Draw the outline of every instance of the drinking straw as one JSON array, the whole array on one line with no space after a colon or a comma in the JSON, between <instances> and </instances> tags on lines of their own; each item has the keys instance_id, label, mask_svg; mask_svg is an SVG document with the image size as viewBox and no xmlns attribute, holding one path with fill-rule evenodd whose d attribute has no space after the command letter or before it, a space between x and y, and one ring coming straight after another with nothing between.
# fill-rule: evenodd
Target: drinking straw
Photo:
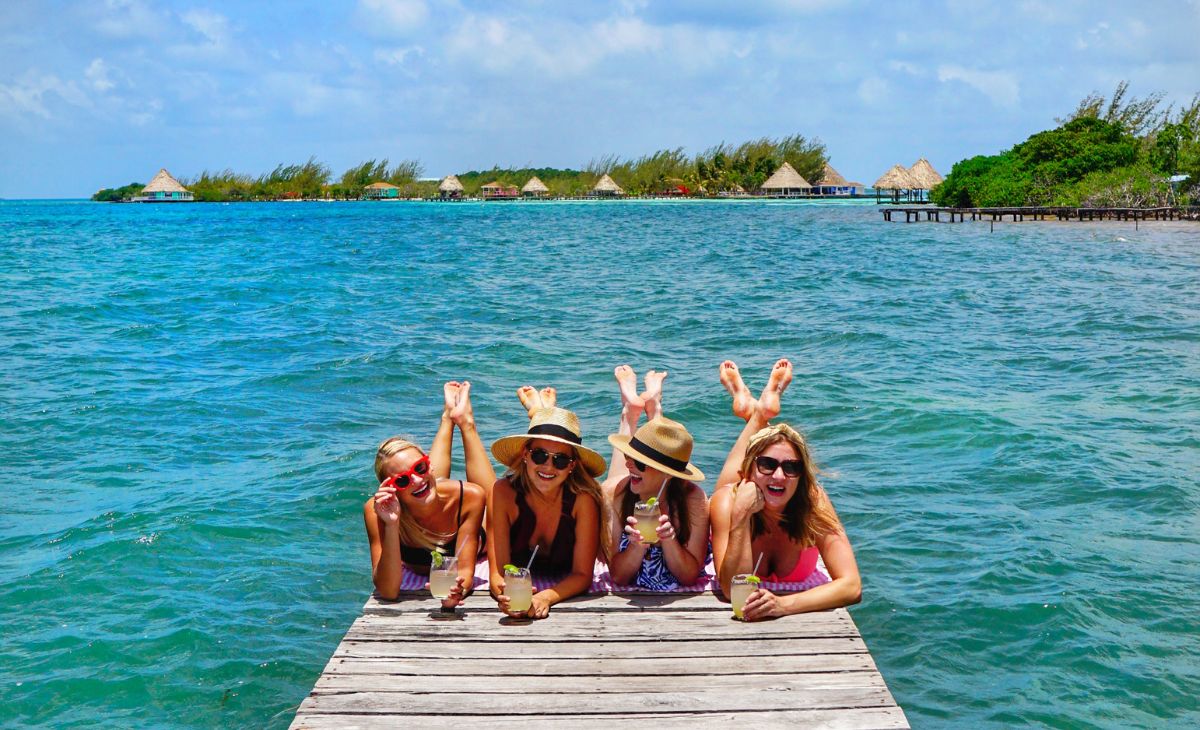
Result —
<instances>
[{"instance_id":1,"label":"drinking straw","mask_svg":"<svg viewBox=\"0 0 1200 730\"><path fill-rule=\"evenodd\" d=\"M663 482L663 484L660 488L659 492L656 496L656 503L661 502L662 495L666 488L669 483L669 479Z\"/></svg>"},{"instance_id":2,"label":"drinking straw","mask_svg":"<svg viewBox=\"0 0 1200 730\"><path fill-rule=\"evenodd\" d=\"M757 575L757 571L759 567L764 556L765 552L760 552L758 559L755 564L754 568L751 575Z\"/></svg>"},{"instance_id":3,"label":"drinking straw","mask_svg":"<svg viewBox=\"0 0 1200 730\"><path fill-rule=\"evenodd\" d=\"M526 571L529 572L537 552L540 547L540 544L536 544L532 552L531 556L526 567Z\"/></svg>"}]
</instances>

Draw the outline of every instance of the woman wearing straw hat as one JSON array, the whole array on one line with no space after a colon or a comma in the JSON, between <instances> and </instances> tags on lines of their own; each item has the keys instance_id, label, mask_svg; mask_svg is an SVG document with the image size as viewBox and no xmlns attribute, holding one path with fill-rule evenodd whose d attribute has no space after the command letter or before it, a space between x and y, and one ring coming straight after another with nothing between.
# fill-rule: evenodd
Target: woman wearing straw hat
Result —
<instances>
[{"instance_id":1,"label":"woman wearing straw hat","mask_svg":"<svg viewBox=\"0 0 1200 730\"><path fill-rule=\"evenodd\" d=\"M780 411L780 397L792 378L792 365L784 358L776 363L760 398L754 401L732 362L727 361L720 366L721 381L734 398L734 412L746 420L746 425L730 453L710 505L713 539L714 564L723 594L729 596L733 575L754 573L764 581L808 588L802 592L782 596L761 587L749 595L742 614L749 621L851 605L861 600L861 580L851 545L828 496L817 480L817 471L804 436L786 424L768 424ZM816 570L818 558L824 561L830 580Z\"/></svg>"},{"instance_id":2,"label":"woman wearing straw hat","mask_svg":"<svg viewBox=\"0 0 1200 730\"><path fill-rule=\"evenodd\" d=\"M579 420L573 412L553 406L534 409L526 432L498 439L492 446L492 455L510 470L494 484L488 508L490 589L502 612L538 619L546 617L552 605L589 589L600 542L603 503L597 477L607 469L603 456L583 445ZM505 565L530 566L532 575L541 581L558 579L551 587L534 593L529 610L511 613L505 589Z\"/></svg>"},{"instance_id":3,"label":"woman wearing straw hat","mask_svg":"<svg viewBox=\"0 0 1200 730\"><path fill-rule=\"evenodd\" d=\"M428 576L435 551L458 557L459 578L442 608L451 609L468 596L473 586L473 572L485 538L481 530L487 493L481 484L491 484L496 476L477 432L469 398L470 382L451 382L444 384L444 411L428 456L418 445L400 437L388 438L377 450L374 468L380 487L364 506L364 519L370 546L373 582L380 598L396 600L406 571ZM459 429L465 450L467 481L449 479L454 427Z\"/></svg>"},{"instance_id":4,"label":"woman wearing straw hat","mask_svg":"<svg viewBox=\"0 0 1200 730\"><path fill-rule=\"evenodd\" d=\"M622 364L614 370L622 395L622 414L619 433L609 436L614 452L604 489L611 494L610 507L613 515L611 539L618 547L608 567L612 580L619 585L633 585L652 591L668 591L695 584L701 575L708 550L708 515L707 498L696 482L704 479L703 473L689 462L694 440L683 425L662 415L661 394L666 372L649 371L645 377L647 390L639 396L636 392L636 376L630 367ZM637 528L635 505L649 501L662 505L652 543ZM649 419L634 431L643 409Z\"/></svg>"}]
</instances>

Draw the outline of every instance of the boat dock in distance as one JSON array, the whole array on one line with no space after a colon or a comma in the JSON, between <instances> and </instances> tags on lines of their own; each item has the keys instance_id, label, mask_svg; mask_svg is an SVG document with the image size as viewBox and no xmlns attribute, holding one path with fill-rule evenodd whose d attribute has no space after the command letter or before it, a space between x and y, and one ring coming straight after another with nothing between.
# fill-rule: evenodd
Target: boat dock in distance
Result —
<instances>
[{"instance_id":1,"label":"boat dock in distance","mask_svg":"<svg viewBox=\"0 0 1200 730\"><path fill-rule=\"evenodd\" d=\"M709 593L695 594L615 594L582 596L556 605L547 620L518 622L499 613L486 595L473 597L448 618L442 618L438 600L404 596L399 602L368 601L295 716L291 728L492 727L533 726L608 729L627 719L658 728L696 728L741 720L759 727L815 727L836 729L909 728L908 721L885 684L848 611L839 609L752 623L733 621L730 606Z\"/></svg>"},{"instance_id":2,"label":"boat dock in distance","mask_svg":"<svg viewBox=\"0 0 1200 730\"><path fill-rule=\"evenodd\" d=\"M925 221L942 222L985 221L998 222L1009 218L1014 222L1029 220L1090 221L1099 221L1200 220L1200 207L1112 208L1054 207L1013 207L967 208L925 206L882 208L883 220L889 222L899 220L899 215L903 214L905 223Z\"/></svg>"}]
</instances>

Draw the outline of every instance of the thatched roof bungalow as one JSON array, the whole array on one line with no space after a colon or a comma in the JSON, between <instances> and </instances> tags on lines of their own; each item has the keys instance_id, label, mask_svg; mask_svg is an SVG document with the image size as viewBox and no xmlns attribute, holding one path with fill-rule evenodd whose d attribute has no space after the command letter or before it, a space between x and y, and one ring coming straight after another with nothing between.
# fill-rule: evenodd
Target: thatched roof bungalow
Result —
<instances>
[{"instance_id":1,"label":"thatched roof bungalow","mask_svg":"<svg viewBox=\"0 0 1200 730\"><path fill-rule=\"evenodd\" d=\"M878 199L880 191L891 191L893 201L898 202L903 191L904 198L909 201L920 198L921 183L904 167L896 163L874 183Z\"/></svg>"},{"instance_id":2,"label":"thatched roof bungalow","mask_svg":"<svg viewBox=\"0 0 1200 730\"><path fill-rule=\"evenodd\" d=\"M390 199L394 199L398 198L400 189L398 186L383 181L380 181L364 186L363 197L370 200Z\"/></svg>"},{"instance_id":3,"label":"thatched roof bungalow","mask_svg":"<svg viewBox=\"0 0 1200 730\"><path fill-rule=\"evenodd\" d=\"M944 178L935 170L926 158L922 157L908 169L909 174L918 182L918 189L931 190L943 181Z\"/></svg>"},{"instance_id":4,"label":"thatched roof bungalow","mask_svg":"<svg viewBox=\"0 0 1200 730\"><path fill-rule=\"evenodd\" d=\"M187 189L163 167L143 189L141 196L133 199L138 202L189 202L194 201L193 193Z\"/></svg>"},{"instance_id":5,"label":"thatched roof bungalow","mask_svg":"<svg viewBox=\"0 0 1200 730\"><path fill-rule=\"evenodd\" d=\"M459 199L463 194L465 188L455 175L447 175L440 183L438 188L440 197L444 199Z\"/></svg>"},{"instance_id":6,"label":"thatched roof bungalow","mask_svg":"<svg viewBox=\"0 0 1200 730\"><path fill-rule=\"evenodd\" d=\"M521 189L522 194L527 197L543 197L550 193L549 188L536 176L532 176Z\"/></svg>"},{"instance_id":7,"label":"thatched roof bungalow","mask_svg":"<svg viewBox=\"0 0 1200 730\"><path fill-rule=\"evenodd\" d=\"M820 180L815 184L813 192L819 195L828 195L837 196L854 195L860 193L863 188L860 184L848 181L826 161Z\"/></svg>"},{"instance_id":8,"label":"thatched roof bungalow","mask_svg":"<svg viewBox=\"0 0 1200 730\"><path fill-rule=\"evenodd\" d=\"M810 194L812 187L789 163L785 162L762 184L761 189L764 194L786 197Z\"/></svg>"},{"instance_id":9,"label":"thatched roof bungalow","mask_svg":"<svg viewBox=\"0 0 1200 730\"><path fill-rule=\"evenodd\" d=\"M608 174L604 174L600 180L594 186L590 194L595 197L614 197L623 196L625 192Z\"/></svg>"},{"instance_id":10,"label":"thatched roof bungalow","mask_svg":"<svg viewBox=\"0 0 1200 730\"><path fill-rule=\"evenodd\" d=\"M486 199L502 199L515 198L519 196L519 189L514 185L494 181L481 186L480 191L481 195Z\"/></svg>"}]
</instances>

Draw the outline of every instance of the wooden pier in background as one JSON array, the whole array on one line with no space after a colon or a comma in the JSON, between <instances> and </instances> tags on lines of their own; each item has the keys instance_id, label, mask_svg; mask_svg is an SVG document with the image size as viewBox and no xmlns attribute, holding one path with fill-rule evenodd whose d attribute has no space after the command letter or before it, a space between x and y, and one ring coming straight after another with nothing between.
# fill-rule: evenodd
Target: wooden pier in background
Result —
<instances>
[{"instance_id":1,"label":"wooden pier in background","mask_svg":"<svg viewBox=\"0 0 1200 730\"><path fill-rule=\"evenodd\" d=\"M710 594L581 596L554 607L548 619L530 622L513 621L499 613L487 594L472 596L453 618L441 618L435 599L412 597L396 602L368 601L295 716L291 728L389 728L401 725L422 726L504 727L544 723L548 727L610 727L627 719L652 727L693 728L739 721L762 727L794 727L839 729L908 728L908 721L888 689L849 613L844 609L792 616L760 623L732 621L730 606Z\"/></svg>"},{"instance_id":2,"label":"wooden pier in background","mask_svg":"<svg viewBox=\"0 0 1200 730\"><path fill-rule=\"evenodd\" d=\"M988 221L999 222L1009 219L1014 222L1029 220L1038 221L1050 220L1067 221L1141 221L1200 220L1200 208L1190 207L1118 208L1042 207L961 208L920 206L916 207L890 207L881 209L884 221L890 222L898 220L902 213L906 223L925 221L942 222Z\"/></svg>"}]
</instances>

